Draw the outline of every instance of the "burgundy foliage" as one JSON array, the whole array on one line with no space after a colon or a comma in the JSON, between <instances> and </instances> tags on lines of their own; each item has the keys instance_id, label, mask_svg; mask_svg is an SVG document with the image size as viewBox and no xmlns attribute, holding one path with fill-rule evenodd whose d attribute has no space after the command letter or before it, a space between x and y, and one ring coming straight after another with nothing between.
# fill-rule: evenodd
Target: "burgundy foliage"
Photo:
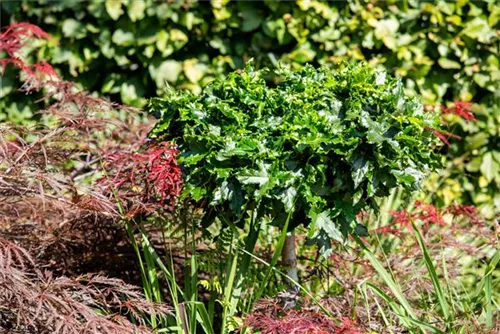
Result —
<instances>
[{"instance_id":1,"label":"burgundy foliage","mask_svg":"<svg viewBox=\"0 0 500 334\"><path fill-rule=\"evenodd\" d=\"M127 209L127 216L133 216L139 212L143 213L153 210L162 208L168 205L173 209L176 198L180 193L182 185L182 175L181 170L177 163L176 158L178 152L173 146L168 143L153 143L148 148L138 152L122 152L110 154L106 157L106 169L109 174L103 177L100 181L111 195L117 197Z\"/></svg>"},{"instance_id":2,"label":"burgundy foliage","mask_svg":"<svg viewBox=\"0 0 500 334\"><path fill-rule=\"evenodd\" d=\"M15 23L0 33L0 50L5 51L9 57L0 60L3 69L8 65L19 69L25 93L42 91L47 107L40 111L42 121L32 126L18 126L10 124L0 124L0 253L0 332L6 330L18 333L137 333L151 332L143 321L148 313L163 317L170 311L164 306L148 303L138 289L119 280L93 275L54 278L39 268L66 266L75 255L83 255L72 262L89 261L87 258L116 245L125 239L108 233L122 227L116 225L122 218L118 203L129 201L139 203L145 198L143 192L135 193L132 184L121 184L120 191L125 198L117 199L93 181L107 175L131 179L130 159L146 173L133 176L136 183L148 187L147 198L163 204L173 202L180 190L180 172L175 160L176 150L166 144L159 146L152 145L142 152L151 125L136 110L121 106L78 89L73 83L60 78L52 67L45 62L29 65L21 58L19 50L26 42L26 38L48 38L47 34L37 27L27 23ZM122 158L111 163L108 159L113 156ZM128 167L115 174L118 166ZM101 316L95 309L100 309L107 313ZM129 321L133 318L138 325ZM30 254L36 255L35 261Z\"/></svg>"},{"instance_id":3,"label":"burgundy foliage","mask_svg":"<svg viewBox=\"0 0 500 334\"><path fill-rule=\"evenodd\" d=\"M127 284L121 280L108 278L96 275L85 275L74 278L61 277L53 278L50 272L43 272L35 268L35 262L30 256L27 251L11 242L0 238L0 331L41 334L58 333L84 334L99 333L122 333L126 334L151 333L152 331L145 326L144 316L152 314L164 318L172 311L164 305L147 302L138 288ZM95 309L106 310L105 314L96 313ZM131 316L138 325L134 324L129 320Z\"/></svg>"},{"instance_id":4,"label":"burgundy foliage","mask_svg":"<svg viewBox=\"0 0 500 334\"><path fill-rule=\"evenodd\" d=\"M298 310L293 310L285 311L282 306L270 299L262 299L256 306L253 312L245 319L245 325L264 334L361 334L362 332L358 325L346 317L341 317L336 321L329 317L324 312L313 307L303 307Z\"/></svg>"},{"instance_id":5,"label":"burgundy foliage","mask_svg":"<svg viewBox=\"0 0 500 334\"><path fill-rule=\"evenodd\" d=\"M401 210L397 211L389 211L394 218L393 222L390 225L381 227L375 230L376 233L390 233L399 236L402 234L402 229L406 227L409 231L413 232L412 220L413 218L411 214L405 210Z\"/></svg>"},{"instance_id":6,"label":"burgundy foliage","mask_svg":"<svg viewBox=\"0 0 500 334\"><path fill-rule=\"evenodd\" d=\"M47 34L37 27L27 23L17 23L6 28L2 35L1 46L12 58L2 59L4 65L9 64L16 66L25 77L23 89L29 92L43 90L45 99L52 104L39 113L49 117L51 126L39 124L33 129L10 125L0 127L0 147L1 171L0 194L36 197L44 203L50 199L58 206L64 205L106 215L119 216L116 203L131 201L131 194L137 195L132 201L138 203L155 199L163 204L174 201L181 188L181 174L176 162L176 150L168 144L154 144L142 151L150 126L149 122L137 121L139 116L136 110L124 107L81 91L71 82L60 79L50 64L42 63L29 66L21 58L14 58L27 37L49 38ZM119 190L118 194L126 197L121 199L112 196L101 188L78 184L80 179L99 175L106 177L110 175L111 183ZM120 116L120 110L126 113L127 117ZM109 169L102 170L103 165Z\"/></svg>"},{"instance_id":7,"label":"burgundy foliage","mask_svg":"<svg viewBox=\"0 0 500 334\"><path fill-rule=\"evenodd\" d=\"M19 51L25 44L27 39L36 37L37 38L49 39L49 35L39 27L29 23L22 22L9 25L0 34L0 51L4 51L8 54L9 58L0 59L0 65L3 73L9 64L18 68L24 76L25 82L23 89L28 92L31 90L40 90L43 86L43 81L48 80L50 84L60 80L59 76L52 66L45 62L42 62L31 65L27 64L20 56Z\"/></svg>"},{"instance_id":8,"label":"burgundy foliage","mask_svg":"<svg viewBox=\"0 0 500 334\"><path fill-rule=\"evenodd\" d=\"M417 219L424 222L424 230L428 230L431 224L435 224L445 226L446 224L441 214L437 208L433 205L422 201L416 201L414 205L419 211L413 216Z\"/></svg>"},{"instance_id":9,"label":"burgundy foliage","mask_svg":"<svg viewBox=\"0 0 500 334\"><path fill-rule=\"evenodd\" d=\"M423 223L422 229L424 232L428 231L431 225L436 225L445 226L447 225L439 209L433 205L422 201L416 201L414 204L416 210L410 213L410 212L406 210L392 211L390 212L394 219L389 225L380 227L373 232L378 233L390 233L402 237L403 228L406 228L409 232L413 232L412 221ZM444 212L452 213L456 216L461 215L462 211L467 211L464 209L458 209L464 206L455 206L446 209ZM480 221L480 217L476 215L474 222ZM471 219L471 214L462 216L465 216Z\"/></svg>"},{"instance_id":10,"label":"burgundy foliage","mask_svg":"<svg viewBox=\"0 0 500 334\"><path fill-rule=\"evenodd\" d=\"M428 127L426 127L426 130L431 131L440 141L449 146L450 144L449 140L450 138L461 139L461 137L452 133L446 131L433 129Z\"/></svg>"},{"instance_id":11,"label":"burgundy foliage","mask_svg":"<svg viewBox=\"0 0 500 334\"><path fill-rule=\"evenodd\" d=\"M14 23L6 27L4 31L0 33L0 51L6 51L10 57L15 57L19 51L25 44L26 40L33 37L47 39L49 38L49 35L39 27L35 25L25 22L17 22L19 23Z\"/></svg>"},{"instance_id":12,"label":"burgundy foliage","mask_svg":"<svg viewBox=\"0 0 500 334\"><path fill-rule=\"evenodd\" d=\"M479 211L475 207L471 205L459 204L453 204L445 209L445 212L449 213L456 217L461 216L467 218L471 223L475 224L479 224L482 222Z\"/></svg>"},{"instance_id":13,"label":"burgundy foliage","mask_svg":"<svg viewBox=\"0 0 500 334\"><path fill-rule=\"evenodd\" d=\"M410 212L406 210L392 211L393 220L390 224L378 228L373 231L376 233L387 233L392 234L400 238L408 237L413 238L413 222L418 226L426 239L439 238L439 246L459 249L478 254L482 251L471 244L460 240L460 235L466 235L473 240L486 239L482 242L486 244L494 245L496 241L496 234L491 232L491 226L485 223L484 219L476 208L470 205L456 204L440 209L431 204L420 201L416 201L414 204L415 209ZM444 218L449 215L448 219Z\"/></svg>"}]
</instances>

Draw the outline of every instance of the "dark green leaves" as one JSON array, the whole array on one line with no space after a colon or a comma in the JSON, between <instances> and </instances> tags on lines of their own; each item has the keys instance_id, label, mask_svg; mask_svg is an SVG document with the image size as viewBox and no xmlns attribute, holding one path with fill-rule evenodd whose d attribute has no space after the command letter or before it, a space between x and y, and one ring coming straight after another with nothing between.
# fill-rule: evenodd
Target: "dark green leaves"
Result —
<instances>
[{"instance_id":1,"label":"dark green leaves","mask_svg":"<svg viewBox=\"0 0 500 334\"><path fill-rule=\"evenodd\" d=\"M354 182L354 188L358 188L358 187L365 178L369 170L370 166L369 160L368 162L365 157L361 155L354 157L354 159L352 165L352 178Z\"/></svg>"},{"instance_id":2,"label":"dark green leaves","mask_svg":"<svg viewBox=\"0 0 500 334\"><path fill-rule=\"evenodd\" d=\"M297 72L281 68L270 74L282 76L279 84L269 85L264 78L268 71L256 71L249 64L243 72L230 74L225 80L212 82L199 96L186 92L174 92L165 99L152 99L149 104L149 111L160 118L150 135L158 140L175 141L181 153L180 161L187 177L185 195L197 201L203 198L220 213L242 223L242 211L259 206L259 215L281 225L283 213L293 212L293 226L312 223L310 237L321 243L323 250L327 251L328 240L340 240L348 233L365 234L367 229L356 223L356 214L363 209L373 208L373 197L387 195L391 189L399 185L413 190L427 172L437 165L437 160L433 150L436 140L424 129L436 126L435 116L424 114L419 102L405 97L400 83L383 73L378 73L368 65L351 66L338 71L308 66Z\"/></svg>"}]
</instances>

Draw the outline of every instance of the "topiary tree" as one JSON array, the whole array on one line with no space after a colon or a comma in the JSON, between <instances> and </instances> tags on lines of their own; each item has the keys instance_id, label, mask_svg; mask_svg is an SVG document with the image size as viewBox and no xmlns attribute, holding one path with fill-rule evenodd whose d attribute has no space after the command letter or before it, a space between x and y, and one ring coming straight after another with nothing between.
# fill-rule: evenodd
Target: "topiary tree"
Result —
<instances>
[{"instance_id":1,"label":"topiary tree","mask_svg":"<svg viewBox=\"0 0 500 334\"><path fill-rule=\"evenodd\" d=\"M225 80L213 82L198 96L188 92L175 92L164 99L156 98L149 101L149 109L159 120L150 135L157 140L175 142L180 152L178 161L183 167L185 178L184 197L208 203L203 223L209 225L216 217L237 224L244 224L246 211L253 210L257 220L269 219L280 228L286 226L291 233L299 223L309 227L308 237L317 243L321 252L328 252L332 240L341 240L350 233L365 234L367 229L357 223L356 216L362 209L377 209L377 198L387 196L391 189L400 186L414 191L427 173L436 167L439 159L434 152L436 139L433 133L438 124L436 115L425 113L418 100L406 98L401 83L367 65L349 66L337 71L309 66L295 72L282 68L271 72L266 69L255 71L250 64L244 70L232 73ZM284 245L283 259L290 264L289 275L296 280L293 233ZM266 76L276 78L274 82L266 82Z\"/></svg>"}]
</instances>

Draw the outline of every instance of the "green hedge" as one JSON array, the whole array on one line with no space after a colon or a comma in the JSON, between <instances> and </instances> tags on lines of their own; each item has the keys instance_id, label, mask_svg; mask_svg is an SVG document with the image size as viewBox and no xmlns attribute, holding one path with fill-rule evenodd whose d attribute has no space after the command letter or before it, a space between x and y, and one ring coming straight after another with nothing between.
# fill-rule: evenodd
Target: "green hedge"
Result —
<instances>
[{"instance_id":1,"label":"green hedge","mask_svg":"<svg viewBox=\"0 0 500 334\"><path fill-rule=\"evenodd\" d=\"M494 196L500 208L499 182L500 155L498 147L500 129L498 120L500 69L499 63L500 5L495 1L420 2L416 1L354 1L342 2L296 1L166 1L162 2L119 0L77 2L67 1L22 1L1 3L4 21L28 21L39 25L54 37L39 49L35 57L49 60L65 77L72 77L88 89L132 105L142 106L146 98L162 94L167 85L199 92L206 83L242 66L252 56L257 67L274 67L279 61L294 68L302 67L306 63L327 64L342 60L353 62L364 60L402 79L408 94L420 94L426 104L446 103L455 100L473 101L480 104L480 122L466 124L457 120L457 131L465 137L462 142L453 144L449 151L450 161L467 153L464 163L453 170L455 184L436 193L440 201L447 202L465 191L465 195L457 199L483 205L485 213L492 217L495 211ZM5 80L0 105L6 119L16 117L20 120L30 116L30 102L20 98L12 89L18 85L10 73ZM466 144L475 137L480 148L475 148Z\"/></svg>"}]
</instances>

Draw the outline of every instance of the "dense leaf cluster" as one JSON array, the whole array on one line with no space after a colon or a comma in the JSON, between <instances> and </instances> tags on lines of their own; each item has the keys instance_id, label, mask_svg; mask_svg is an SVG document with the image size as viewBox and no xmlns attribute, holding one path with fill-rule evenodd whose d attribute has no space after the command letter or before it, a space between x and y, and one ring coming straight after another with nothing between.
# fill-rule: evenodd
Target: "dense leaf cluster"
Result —
<instances>
[{"instance_id":1,"label":"dense leaf cluster","mask_svg":"<svg viewBox=\"0 0 500 334\"><path fill-rule=\"evenodd\" d=\"M106 94L119 94L124 103L140 105L140 98L154 95L157 88L164 88L165 82L197 92L209 81L242 66L249 57L255 57L257 67L274 66L277 60L297 68L307 63L328 64L335 60L366 60L403 78L404 87L422 96L425 103L434 103L443 99L479 100L495 91L500 75L498 53L500 6L494 1L421 2L412 0L323 2L317 1L261 1L253 2L220 0L208 2L176 0L158 3L151 0L94 0L76 3L70 0L48 1L34 1L5 2L1 3L3 23L25 21L39 25L60 43L45 44L38 55L68 74L75 76L90 90L96 90Z\"/></svg>"},{"instance_id":2,"label":"dense leaf cluster","mask_svg":"<svg viewBox=\"0 0 500 334\"><path fill-rule=\"evenodd\" d=\"M365 208L376 208L375 198L388 195L389 190L397 186L415 189L427 173L435 167L438 159L433 152L435 138L429 129L436 126L436 115L425 113L420 103L405 96L401 82L367 65L348 66L337 71L307 66L296 72L280 68L271 73L267 70L255 70L248 64L244 71L231 73L225 80L216 81L205 88L200 96L187 92L174 92L166 98L155 98L150 101L148 109L160 119L150 135L161 141L173 141L180 150L179 162L184 168L186 186L183 195L195 200L206 199L215 214L207 218L207 223L218 214L233 222L241 222L247 209L255 209L259 217L271 218L276 225L282 226L288 214L292 214L293 225L312 223L310 235L322 240L339 239L356 228L356 214ZM265 78L270 74L281 79L276 83L268 83Z\"/></svg>"},{"instance_id":3,"label":"dense leaf cluster","mask_svg":"<svg viewBox=\"0 0 500 334\"><path fill-rule=\"evenodd\" d=\"M108 95L126 104L142 106L146 98L160 94L167 83L175 87L199 92L208 82L242 66L247 59L254 57L256 67L273 67L277 60L298 69L306 63L327 65L338 60L356 61L364 60L401 78L407 93L422 96L424 103L433 104L461 100L472 101L491 108L494 92L499 90L500 75L499 54L500 7L497 1L417 1L413 0L363 1L234 1L220 0L208 2L178 0L155 2L151 0L29 1L1 1L0 15L3 23L26 21L39 25L54 38L35 53L33 62L45 60L54 65L63 77L71 75L88 90ZM476 155L465 146L458 143L457 148L449 151L449 168L458 179L440 183L442 191L434 193L445 206L455 201L471 202L485 209L490 217L500 212L500 206L493 203L493 195L500 186L480 170L464 169L469 160L463 164L451 161L458 157ZM0 120L23 122L33 117L33 100L15 92L18 85L15 72L8 72L2 78L2 89L0 93ZM472 122L460 126L464 143L474 139L486 125L495 122L494 110L486 109L478 127ZM484 141L490 147L496 140L489 135Z\"/></svg>"}]
</instances>

